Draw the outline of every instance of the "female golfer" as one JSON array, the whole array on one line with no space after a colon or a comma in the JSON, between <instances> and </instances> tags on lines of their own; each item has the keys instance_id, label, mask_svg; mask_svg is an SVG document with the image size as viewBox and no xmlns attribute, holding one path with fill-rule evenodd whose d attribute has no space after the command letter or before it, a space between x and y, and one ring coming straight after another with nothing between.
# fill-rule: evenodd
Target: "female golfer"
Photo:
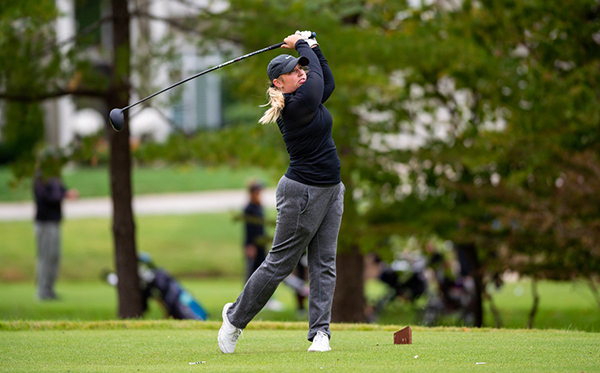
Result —
<instances>
[{"instance_id":1,"label":"female golfer","mask_svg":"<svg viewBox=\"0 0 600 373\"><path fill-rule=\"evenodd\" d=\"M340 178L340 162L332 136L332 118L329 112L323 105L334 90L334 79L327 62L315 39L308 39L311 33L306 31L285 37L283 47L297 50L300 57L282 54L276 57L268 64L267 71L270 82L268 90L270 107L260 119L260 123L277 123L287 147L290 163L288 170L278 183L276 195L277 219L273 245L265 260L249 279L235 303L227 303L222 310L223 323L218 334L219 347L223 353L233 353L240 332L265 305L281 282L293 271L303 253L308 249L309 285L309 325L308 340L313 342L307 351L329 351L331 309L335 286L336 270L335 264L337 241L343 210L343 200L345 188Z\"/></svg>"}]
</instances>

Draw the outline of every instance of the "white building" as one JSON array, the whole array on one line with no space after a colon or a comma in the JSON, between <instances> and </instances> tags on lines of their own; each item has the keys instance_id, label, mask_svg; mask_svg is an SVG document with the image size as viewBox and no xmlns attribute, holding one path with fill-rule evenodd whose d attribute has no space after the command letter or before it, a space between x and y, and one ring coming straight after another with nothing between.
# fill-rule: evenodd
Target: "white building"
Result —
<instances>
[{"instance_id":1,"label":"white building","mask_svg":"<svg viewBox=\"0 0 600 373\"><path fill-rule=\"evenodd\" d=\"M176 88L179 99L174 102L168 103L169 94L158 96L148 102L152 108L145 108L141 105L130 111L130 128L133 137L151 137L158 141L164 141L174 126L189 133L200 128L216 128L222 126L221 77L216 74L208 74ZM108 62L103 52L111 50L112 34L111 22L99 22L111 14L109 0L56 0L56 4L62 16L57 20L56 27L57 39L61 45L63 41L74 40L75 34L84 35L74 41L62 45L64 53L73 47L74 43L85 43L88 56L99 69L108 68ZM103 107L104 103L99 100L75 98L70 95L58 99L48 100L44 104L46 115L46 140L53 145L66 146L77 136L84 136L103 130L106 120L106 115L112 108ZM224 8L225 3L205 0L172 1L166 0L156 1L130 1L131 13L140 10L155 15L160 15L160 19L174 19L193 16L200 9L207 6ZM172 31L166 22L145 17L132 17L131 26L131 54L134 64L137 55L143 53L143 49L159 41ZM223 61L217 56L200 56L195 45L181 36L175 36L175 43L180 60L182 79ZM148 76L132 75L133 86L138 86L142 83L157 90L174 83L169 77L168 67L158 67ZM132 93L131 103L142 98ZM145 43L141 35L145 35L151 42ZM149 83L140 79L152 79Z\"/></svg>"}]
</instances>

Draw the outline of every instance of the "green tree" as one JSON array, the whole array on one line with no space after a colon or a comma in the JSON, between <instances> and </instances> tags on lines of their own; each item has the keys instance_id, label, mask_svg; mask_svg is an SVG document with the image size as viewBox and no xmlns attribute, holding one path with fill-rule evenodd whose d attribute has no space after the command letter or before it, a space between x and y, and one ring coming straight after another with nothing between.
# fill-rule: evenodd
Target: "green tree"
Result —
<instances>
[{"instance_id":1,"label":"green tree","mask_svg":"<svg viewBox=\"0 0 600 373\"><path fill-rule=\"evenodd\" d=\"M20 128L14 131L14 138L27 139L26 135L41 127L38 105L41 101L69 94L81 97L91 97L103 100L107 108L127 106L129 100L130 58L129 26L131 18L127 1L111 1L112 17L97 22L93 28L99 28L103 22L110 21L113 26L113 46L108 85L99 75L77 44L66 55L59 51L54 31L57 11L53 0L39 1L4 1L0 7L0 27L2 31L0 39L0 98L8 101L5 119L4 135L8 140L12 139L13 128ZM111 152L111 191L114 211L113 232L117 273L119 277L119 316L124 318L141 316L142 306L137 269L137 260L135 240L135 228L131 206L131 160L129 144L129 130L127 125L123 132L118 134L108 130ZM12 141L20 146L18 150L23 154L34 154L34 147L40 142L41 136L29 141ZM30 156L23 160L31 165L35 160ZM25 111L19 108L30 109L23 118ZM26 120L34 116L36 120Z\"/></svg>"},{"instance_id":2,"label":"green tree","mask_svg":"<svg viewBox=\"0 0 600 373\"><path fill-rule=\"evenodd\" d=\"M420 236L437 235L466 250L476 266L474 277L477 288L476 325L482 325L485 281L494 273L512 269L530 276L563 279L597 275L599 220L597 193L599 182L598 142L599 24L599 4L593 0L571 3L536 0L466 1L458 4L443 2L411 9L405 1L353 0L303 1L252 0L231 2L224 10L204 9L198 17L165 21L188 33L190 25L201 32L200 46L210 53L220 51L226 57L272 45L297 29L314 29L336 77L336 89L327 105L334 117L334 137L342 162L342 179L347 188L338 259L338 284L334 304L335 321L363 321L364 309L362 254L393 235ZM139 156L167 158L176 161L199 160L206 163L257 164L272 167L283 174L286 161L283 143L276 127L242 122L223 131L202 133L197 137L175 135L166 147L151 145L140 150ZM267 84L266 65L275 53L265 53L221 71L236 85L229 93L250 108L247 115L259 118ZM120 237L130 260L135 248L132 217L116 210L130 203L129 166L119 161L129 159L129 148L121 134L109 133L113 148L112 168L123 170L112 178L116 214L125 218L115 222L115 237ZM123 94L129 85L129 53L124 43L127 30L121 30L114 45L124 45L117 53L110 86L93 90L83 83L71 93L103 96L109 108L126 106ZM29 89L5 91L0 98L30 102L68 92L47 82L64 81L74 72L60 72L52 57L35 64L45 83ZM17 9L33 9L33 2L3 2ZM127 9L115 3L114 16L125 22ZM145 10L137 9L134 16L158 19ZM9 87L7 68L3 70L0 87ZM14 22L6 21L0 26L13 33ZM0 47L2 62L11 57ZM98 81L84 73L85 82Z\"/></svg>"},{"instance_id":3,"label":"green tree","mask_svg":"<svg viewBox=\"0 0 600 373\"><path fill-rule=\"evenodd\" d=\"M4 92L10 92L11 95L25 97L31 90L39 90L41 86L40 81L31 77L38 77L43 78L57 74L58 59L56 55L51 54L42 61L32 58L33 53L46 47L45 43L53 34L53 30L49 22L57 15L52 2L39 2L35 4L31 1L18 2L14 1L7 1L0 4L0 71L0 86ZM32 160L32 150L44 139L43 114L39 103L29 100L24 100L19 102L6 102L4 108L4 123L0 145L0 163L12 162L24 163ZM27 9L35 6L36 10L35 14L28 14Z\"/></svg>"},{"instance_id":4,"label":"green tree","mask_svg":"<svg viewBox=\"0 0 600 373\"><path fill-rule=\"evenodd\" d=\"M372 225L390 224L389 231L412 227L414 232L434 232L464 247L475 248L480 269L476 274L479 279L478 292L482 292L484 275L509 268L534 278L570 279L598 274L597 224L599 216L596 202L598 135L598 21L599 7L596 1L584 1L577 4L509 1L499 2L464 2L462 7L450 11L432 7L416 13L421 19L407 18L404 22L406 29L412 22L415 30L429 30L429 38L430 56L413 54L404 77L404 96L400 95L407 116L415 116L424 109L432 113L444 107L448 121L435 117L427 140L418 150L385 152L385 160L391 164L399 163L404 173L399 183L369 177L374 201L368 213ZM434 134L443 121L450 130L441 136ZM428 21L423 21L424 12L429 12ZM377 193L383 197L375 202Z\"/></svg>"}]
</instances>

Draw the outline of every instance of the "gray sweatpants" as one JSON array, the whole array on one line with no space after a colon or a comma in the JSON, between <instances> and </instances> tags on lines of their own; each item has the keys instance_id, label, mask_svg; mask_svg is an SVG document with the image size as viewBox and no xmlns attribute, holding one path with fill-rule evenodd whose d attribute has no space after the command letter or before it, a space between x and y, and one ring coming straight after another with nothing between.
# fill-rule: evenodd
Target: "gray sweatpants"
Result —
<instances>
[{"instance_id":1,"label":"gray sweatpants","mask_svg":"<svg viewBox=\"0 0 600 373\"><path fill-rule=\"evenodd\" d=\"M317 331L322 331L331 336L330 328L331 310L336 278L336 256L337 240L343 212L343 200L345 189L343 183L323 187L306 185L284 177L279 180L276 193L277 221L273 244L271 249L263 263L248 280L242 292L227 314L229 321L238 328L243 329L265 305L281 282L292 272L306 248L308 253L309 289L309 325L308 340L311 342Z\"/></svg>"},{"instance_id":2,"label":"gray sweatpants","mask_svg":"<svg viewBox=\"0 0 600 373\"><path fill-rule=\"evenodd\" d=\"M35 221L35 232L37 244L37 268L36 272L37 292L38 299L51 299L55 297L54 286L58 273L60 258L60 222L55 222Z\"/></svg>"}]
</instances>

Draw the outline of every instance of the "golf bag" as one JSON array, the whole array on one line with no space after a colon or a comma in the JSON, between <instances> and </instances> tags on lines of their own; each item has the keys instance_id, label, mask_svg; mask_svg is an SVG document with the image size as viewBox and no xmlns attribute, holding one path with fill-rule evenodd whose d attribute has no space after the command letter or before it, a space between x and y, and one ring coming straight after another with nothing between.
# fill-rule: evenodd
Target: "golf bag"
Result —
<instances>
[{"instance_id":1,"label":"golf bag","mask_svg":"<svg viewBox=\"0 0 600 373\"><path fill-rule=\"evenodd\" d=\"M185 290L177 280L165 270L155 266L148 254L141 253L138 258L138 272L140 277L143 306L145 312L148 306L148 301L151 297L158 301L169 316L175 319L185 319L206 320L208 316L207 312L202 306L189 292ZM111 285L116 285L118 279L114 273L109 273L104 276Z\"/></svg>"},{"instance_id":2,"label":"golf bag","mask_svg":"<svg viewBox=\"0 0 600 373\"><path fill-rule=\"evenodd\" d=\"M377 279L386 285L384 294L379 297L367 310L367 320L370 322L375 322L383 312L388 305L397 299L402 299L416 305L417 300L427 291L427 283L424 272L426 262L421 258L408 260L408 259L395 260L390 264L385 264L377 254L369 254L365 263L365 275L369 278Z\"/></svg>"},{"instance_id":3,"label":"golf bag","mask_svg":"<svg viewBox=\"0 0 600 373\"><path fill-rule=\"evenodd\" d=\"M149 297L153 297L161 303L168 314L175 319L187 319L206 320L208 316L205 310L194 297L181 286L178 281L165 271L161 269L151 269L152 277L143 291L145 295L146 302Z\"/></svg>"},{"instance_id":4,"label":"golf bag","mask_svg":"<svg viewBox=\"0 0 600 373\"><path fill-rule=\"evenodd\" d=\"M369 318L369 322L374 322L379 314L381 314L386 306L397 298L401 298L406 300L413 304L427 291L427 283L422 269L415 270L413 267L405 271L397 269L393 265L389 267L384 266L378 276L379 280L387 285L387 291L377 302L374 308L373 313Z\"/></svg>"}]
</instances>

